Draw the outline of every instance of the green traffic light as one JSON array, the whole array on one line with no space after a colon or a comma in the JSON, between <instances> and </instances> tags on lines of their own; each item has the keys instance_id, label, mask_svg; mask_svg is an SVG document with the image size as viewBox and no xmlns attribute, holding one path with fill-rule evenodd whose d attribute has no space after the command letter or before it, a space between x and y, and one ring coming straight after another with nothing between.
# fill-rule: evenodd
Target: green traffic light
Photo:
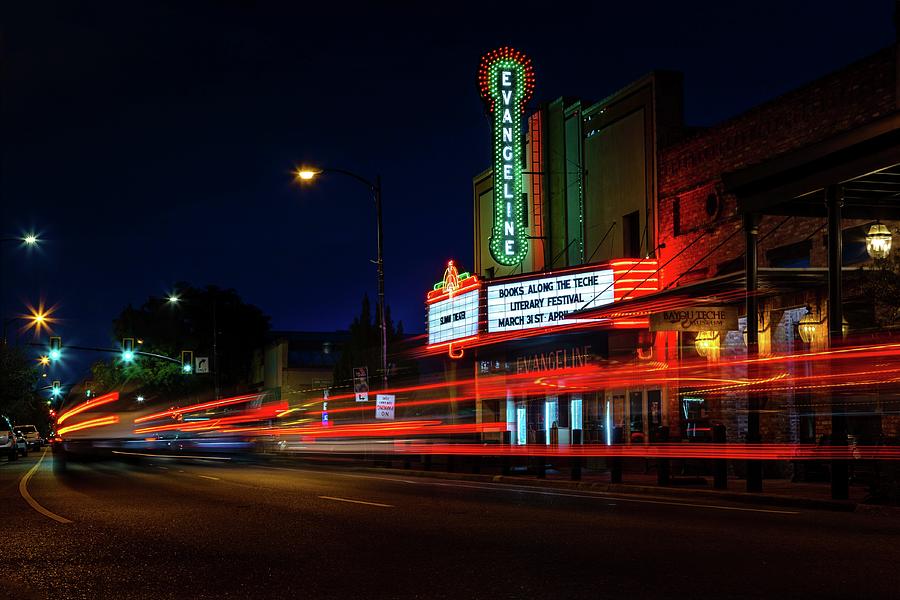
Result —
<instances>
[{"instance_id":1,"label":"green traffic light","mask_svg":"<svg viewBox=\"0 0 900 600\"><path fill-rule=\"evenodd\" d=\"M133 362L135 357L134 352L130 350L125 350L127 351L123 351L122 356L123 361L127 363Z\"/></svg>"},{"instance_id":2,"label":"green traffic light","mask_svg":"<svg viewBox=\"0 0 900 600\"><path fill-rule=\"evenodd\" d=\"M192 368L190 364L184 364L183 363L182 368L183 373L189 374L192 372Z\"/></svg>"},{"instance_id":3,"label":"green traffic light","mask_svg":"<svg viewBox=\"0 0 900 600\"><path fill-rule=\"evenodd\" d=\"M61 353L59 349L51 349L48 354L49 358L52 360L59 360L61 356Z\"/></svg>"}]
</instances>

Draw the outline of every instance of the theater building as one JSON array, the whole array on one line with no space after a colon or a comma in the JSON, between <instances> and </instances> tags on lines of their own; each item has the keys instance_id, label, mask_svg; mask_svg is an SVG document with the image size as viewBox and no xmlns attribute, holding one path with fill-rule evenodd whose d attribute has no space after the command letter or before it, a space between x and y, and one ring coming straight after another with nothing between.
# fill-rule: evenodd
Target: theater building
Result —
<instances>
[{"instance_id":1,"label":"theater building","mask_svg":"<svg viewBox=\"0 0 900 600\"><path fill-rule=\"evenodd\" d=\"M506 135L507 113L531 88L505 94L500 73L510 68L509 90L534 74L513 64L528 60L512 51L487 56L480 80L494 123L495 164L474 179L474 258L466 289L465 327L456 327L457 281L445 276L429 294L429 351L446 354L457 373L471 373L479 381L563 371L594 363L613 372L622 365L668 365L687 360L719 361L730 356L765 355L820 349L886 327L860 283L860 268L870 268L873 254L885 253L900 218L900 100L896 44L713 127L687 128L682 119L682 83L679 74L656 71L596 103L566 97L543 103L524 116L521 143ZM658 386L624 377L587 392L548 392L477 398L473 418L481 422L506 422L514 443L568 442L579 428L585 441L610 440L612 427L623 427L625 443L643 443L664 427L672 438L688 438L703 424L723 423L730 440L811 442L847 431L859 440L898 435L897 399L878 391L849 400L845 411L836 411L801 389L775 392L762 399L736 393L709 399L674 380ZM582 295L572 291L577 278L607 282ZM449 321L433 320L436 308L450 311Z\"/></svg>"}]
</instances>

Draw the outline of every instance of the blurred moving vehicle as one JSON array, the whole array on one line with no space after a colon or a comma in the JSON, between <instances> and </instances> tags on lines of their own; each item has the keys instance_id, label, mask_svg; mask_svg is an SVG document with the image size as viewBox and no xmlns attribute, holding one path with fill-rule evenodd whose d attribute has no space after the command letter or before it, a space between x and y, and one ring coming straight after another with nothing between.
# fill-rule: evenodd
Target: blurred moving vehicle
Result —
<instances>
[{"instance_id":1,"label":"blurred moving vehicle","mask_svg":"<svg viewBox=\"0 0 900 600\"><path fill-rule=\"evenodd\" d=\"M11 423L5 415L0 415L0 453L5 453L9 461L18 460L17 438Z\"/></svg>"},{"instance_id":2,"label":"blurred moving vehicle","mask_svg":"<svg viewBox=\"0 0 900 600\"><path fill-rule=\"evenodd\" d=\"M35 450L40 449L43 445L43 441L35 425L15 425L15 430L20 431L24 434L29 450Z\"/></svg>"}]
</instances>

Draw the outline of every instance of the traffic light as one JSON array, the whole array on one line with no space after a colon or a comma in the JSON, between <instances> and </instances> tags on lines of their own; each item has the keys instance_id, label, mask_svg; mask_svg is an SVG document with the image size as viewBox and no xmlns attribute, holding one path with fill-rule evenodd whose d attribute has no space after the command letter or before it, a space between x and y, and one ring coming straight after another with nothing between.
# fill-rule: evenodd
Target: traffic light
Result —
<instances>
[{"instance_id":1,"label":"traffic light","mask_svg":"<svg viewBox=\"0 0 900 600\"><path fill-rule=\"evenodd\" d=\"M122 341L122 359L125 363L129 363L133 362L135 358L134 345L134 338L124 338Z\"/></svg>"},{"instance_id":2,"label":"traffic light","mask_svg":"<svg viewBox=\"0 0 900 600\"><path fill-rule=\"evenodd\" d=\"M61 383L59 380L55 380L52 384L51 392L53 397L59 397L61 394Z\"/></svg>"},{"instance_id":3,"label":"traffic light","mask_svg":"<svg viewBox=\"0 0 900 600\"><path fill-rule=\"evenodd\" d=\"M182 351L181 356L182 373L187 374L191 374L193 371L193 351Z\"/></svg>"},{"instance_id":4,"label":"traffic light","mask_svg":"<svg viewBox=\"0 0 900 600\"><path fill-rule=\"evenodd\" d=\"M61 355L61 338L56 336L50 338L50 346L48 354L48 359L55 361L60 359Z\"/></svg>"}]
</instances>

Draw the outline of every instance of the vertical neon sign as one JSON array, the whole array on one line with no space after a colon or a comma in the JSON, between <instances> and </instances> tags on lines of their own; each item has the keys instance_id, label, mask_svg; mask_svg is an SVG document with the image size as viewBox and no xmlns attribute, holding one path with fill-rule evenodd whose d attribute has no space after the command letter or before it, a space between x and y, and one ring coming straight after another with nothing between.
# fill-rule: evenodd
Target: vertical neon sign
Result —
<instances>
[{"instance_id":1,"label":"vertical neon sign","mask_svg":"<svg viewBox=\"0 0 900 600\"><path fill-rule=\"evenodd\" d=\"M493 193L494 205L494 216L489 246L492 257L497 263L507 266L517 265L524 259L527 252L527 238L525 224L525 204L522 198L522 136L521 117L534 89L534 74L530 59L522 53L509 47L504 47L492 51L482 57L478 75L480 93L492 117L494 153L493 169L494 179Z\"/></svg>"}]
</instances>

